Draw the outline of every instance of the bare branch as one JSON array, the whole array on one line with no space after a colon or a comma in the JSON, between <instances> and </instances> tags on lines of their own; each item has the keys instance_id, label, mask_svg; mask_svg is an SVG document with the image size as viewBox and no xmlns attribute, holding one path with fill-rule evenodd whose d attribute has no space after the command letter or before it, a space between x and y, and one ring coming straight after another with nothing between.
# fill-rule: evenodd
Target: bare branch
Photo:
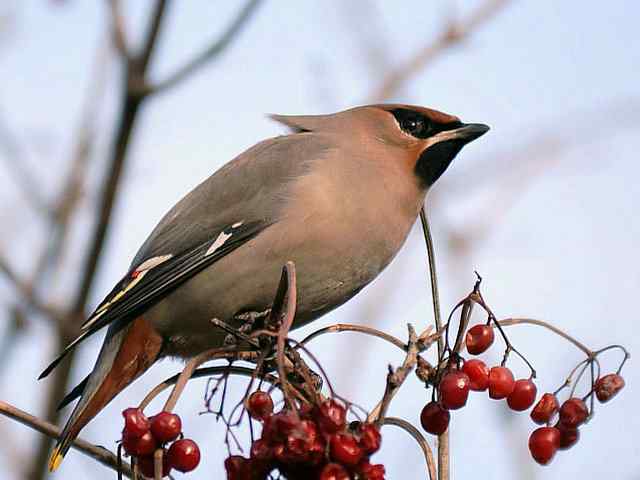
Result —
<instances>
[{"instance_id":1,"label":"bare branch","mask_svg":"<svg viewBox=\"0 0 640 480\"><path fill-rule=\"evenodd\" d=\"M0 414L17 421L51 438L58 438L61 432L59 428L52 424L27 413L5 402L0 400ZM117 470L118 464L118 459L114 454L105 448L93 445L86 441L77 438L73 443L73 448L89 456L104 465L114 470ZM122 470L123 474L130 478L132 474L130 467L126 462L122 462Z\"/></svg>"},{"instance_id":2,"label":"bare branch","mask_svg":"<svg viewBox=\"0 0 640 480\"><path fill-rule=\"evenodd\" d=\"M125 23L122 14L119 0L107 0L107 2L110 12L112 27L112 33L113 43L120 55L128 62L132 59L128 47L128 40L125 28Z\"/></svg>"},{"instance_id":3,"label":"bare branch","mask_svg":"<svg viewBox=\"0 0 640 480\"><path fill-rule=\"evenodd\" d=\"M407 352L405 359L402 365L394 371L390 365L385 390L383 397L376 407L370 413L367 420L369 422L376 422L379 426L385 417L391 401L408 376L413 370L417 362L418 351L417 340L418 338L414 329L411 325L408 325L409 337Z\"/></svg>"},{"instance_id":4,"label":"bare branch","mask_svg":"<svg viewBox=\"0 0 640 480\"><path fill-rule=\"evenodd\" d=\"M153 13L151 15L151 19L145 39L143 48L141 54L136 60L137 66L143 74L146 72L147 68L157 44L157 40L165 14L167 6L167 0L157 0Z\"/></svg>"},{"instance_id":5,"label":"bare branch","mask_svg":"<svg viewBox=\"0 0 640 480\"><path fill-rule=\"evenodd\" d=\"M505 6L509 3L509 0L487 0L479 7L465 20L448 25L435 40L428 44L419 51L405 64L399 67L384 78L381 85L370 97L374 101L384 101L394 96L407 81L411 77L421 71L428 64L449 48L459 43L473 32L478 27L492 18Z\"/></svg>"},{"instance_id":6,"label":"bare branch","mask_svg":"<svg viewBox=\"0 0 640 480\"><path fill-rule=\"evenodd\" d=\"M249 0L222 36L189 62L165 79L154 85L147 86L145 93L151 94L166 90L177 85L184 79L204 65L222 54L249 21L252 15L260 4L262 0Z\"/></svg>"},{"instance_id":7,"label":"bare branch","mask_svg":"<svg viewBox=\"0 0 640 480\"><path fill-rule=\"evenodd\" d=\"M41 313L55 320L60 320L63 316L62 312L52 306L45 303L36 295L32 286L30 283L25 281L15 272L6 259L0 256L0 270L14 287L28 307L36 309Z\"/></svg>"},{"instance_id":8,"label":"bare branch","mask_svg":"<svg viewBox=\"0 0 640 480\"><path fill-rule=\"evenodd\" d=\"M0 154L0 158L6 165L7 170L14 176L16 183L20 188L26 199L36 211L42 214L47 214L49 211L46 200L41 193L42 189L40 184L29 169L26 160L24 151L19 141L0 115L0 149L4 150L4 155Z\"/></svg>"}]
</instances>

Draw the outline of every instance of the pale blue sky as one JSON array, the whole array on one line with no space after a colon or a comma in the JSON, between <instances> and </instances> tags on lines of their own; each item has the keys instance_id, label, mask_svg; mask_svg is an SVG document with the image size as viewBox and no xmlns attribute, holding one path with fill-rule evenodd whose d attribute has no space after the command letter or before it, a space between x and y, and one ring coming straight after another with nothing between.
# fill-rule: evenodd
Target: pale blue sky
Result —
<instances>
[{"instance_id":1,"label":"pale blue sky","mask_svg":"<svg viewBox=\"0 0 640 480\"><path fill-rule=\"evenodd\" d=\"M491 132L463 152L437 186L438 203L433 214L444 306L453 305L472 285L474 268L485 276L485 295L499 316L530 316L550 320L595 347L618 341L638 351L637 314L633 302L640 286L639 260L640 224L636 210L640 202L640 48L637 33L640 4L630 1L594 2L516 1L467 40L417 75L393 100L430 106L492 126ZM146 106L130 152L132 156L93 300L97 303L127 267L134 253L163 213L189 189L246 147L284 130L267 119L265 113L321 113L350 107L364 101L382 77L368 65L362 43L381 45L390 66L399 64L436 35L443 19L452 12L452 2L350 2L274 1L265 2L249 26L222 58ZM55 2L4 0L0 11L14 14L9 34L0 38L0 115L31 148L28 163L40 176L45 194L54 192L72 146L93 57L105 36L103 2L70 1L56 7ZM528 458L527 437L532 428L525 415L505 414L503 406L480 395L452 417L453 478L640 478L639 417L635 412L639 399L633 358L626 372L629 385L620 397L600 410L574 449L560 453L551 466L542 469ZM382 297L385 304L376 306L378 326L403 337L408 320L420 327L431 317L421 242L417 229L388 271L348 305L320 320L321 325L342 321L371 322L371 304ZM386 363L401 363L399 356L382 345L348 336L320 339L315 347L341 393L370 408L381 393ZM242 3L238 2L175 2L152 70L161 79L217 35ZM55 352L45 340L48 327L37 323L12 351L9 366L0 372L0 397L34 412L39 406L37 374ZM5 170L0 167L2 236L0 246L22 268L27 268L33 243L46 241ZM569 346L542 332L518 326L512 340L537 363L540 389L554 389L579 357ZM222 470L222 427L209 417L199 417L203 384L194 384L179 406L188 433L200 441L206 458L191 478L219 478ZM83 433L84 438L112 447L120 429L120 410L139 401L150 387L180 367L165 361L119 397ZM400 433L385 430L383 450L374 458L386 464L389 478L419 478L423 467L418 448ZM513 202L504 217L468 257L454 259L447 253L445 233L500 209L504 202ZM110 63L92 178L100 175L117 101L115 89L118 67ZM508 185L492 182L518 161L527 173L551 160L546 172L515 197L503 195ZM427 395L417 381L411 380L392 407L392 413L415 422ZM71 452L56 478L112 478L112 473ZM0 420L22 452L28 452L34 437L27 429ZM137 39L149 1L127 8L128 26ZM82 365L74 375L79 381L93 363L101 339L95 339L82 348ZM51 288L62 298L76 279L72 268ZM481 2L458 1L456 11L463 15ZM0 299L12 299L12 291L2 282ZM1 469L0 480L16 478L9 467ZM86 232L73 232L76 246ZM535 145L538 138L545 138L545 149ZM377 14L363 13L372 4Z\"/></svg>"}]
</instances>

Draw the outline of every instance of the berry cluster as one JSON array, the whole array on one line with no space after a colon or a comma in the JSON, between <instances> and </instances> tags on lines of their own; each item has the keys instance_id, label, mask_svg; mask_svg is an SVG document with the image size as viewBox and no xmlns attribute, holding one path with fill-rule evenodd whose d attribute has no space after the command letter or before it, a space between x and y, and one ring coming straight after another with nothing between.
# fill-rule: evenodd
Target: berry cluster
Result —
<instances>
[{"instance_id":1,"label":"berry cluster","mask_svg":"<svg viewBox=\"0 0 640 480\"><path fill-rule=\"evenodd\" d=\"M462 408L467 402L469 391L488 391L491 399L506 399L507 404L513 411L524 411L530 408L536 400L537 390L533 380L536 376L535 371L526 358L510 343L502 326L484 300L480 291L481 278L479 275L473 291L454 308L445 327L443 348L438 359L437 369L428 365L416 373L428 385L434 387L432 400L423 409L420 417L422 426L429 434L440 435L447 430L450 420L450 411ZM561 334L587 354L587 358L577 365L561 387L553 393L545 393L536 404L530 414L532 421L542 426L534 431L529 437L529 448L533 459L542 465L548 464L553 458L558 449L568 449L578 442L580 434L578 428L593 415L594 397L602 403L609 401L623 388L625 383L619 373L630 355L622 345L612 345L594 352L565 334ZM460 355L463 340L469 354L478 355L487 351L494 341L494 327L501 335L506 345L502 363L489 369L485 363L477 358L467 360ZM608 350L619 350L625 355L616 372L600 377L600 363L597 357ZM511 370L505 366L511 352L519 356L531 370L531 377L515 380ZM591 372L590 391L582 399L575 395L576 385L588 368ZM483 309L488 316L486 324L475 325L466 331L474 304ZM453 315L459 309L461 310L460 320L454 348L449 345L449 329ZM558 392L572 384L574 373L577 378L567 400L561 406L556 396ZM556 424L551 427L551 421L557 416ZM586 405L589 399L591 409Z\"/></svg>"},{"instance_id":2,"label":"berry cluster","mask_svg":"<svg viewBox=\"0 0 640 480\"><path fill-rule=\"evenodd\" d=\"M194 470L200 462L200 451L196 442L190 439L182 438L182 426L180 416L164 411L148 419L140 408L128 408L122 412L125 423L122 433L121 445L125 452L134 458L142 475L148 478L154 478L154 453L161 448L163 453L162 468L162 477L167 476L172 469L187 473Z\"/></svg>"},{"instance_id":3,"label":"berry cluster","mask_svg":"<svg viewBox=\"0 0 640 480\"><path fill-rule=\"evenodd\" d=\"M470 391L488 391L490 399L506 399L508 406L515 411L523 411L529 408L535 401L537 389L531 378L515 380L510 369L501 365L490 368L482 360L476 359L466 360L457 354L456 359L463 364L460 369L457 362L448 362L437 384L438 401L433 400L424 407L421 413L421 424L428 433L439 435L447 430L450 419L450 411L461 408L466 405L468 397ZM494 338L493 328L487 324L474 325L465 335L465 342L467 350L470 354L477 355L483 353L493 344Z\"/></svg>"},{"instance_id":4,"label":"berry cluster","mask_svg":"<svg viewBox=\"0 0 640 480\"><path fill-rule=\"evenodd\" d=\"M580 437L579 427L587 421L591 414L585 400L594 394L601 403L605 403L612 399L625 385L624 379L617 373L612 373L599 378L593 383L591 391L585 398L571 397L560 405L555 393L545 393L540 399L532 410L530 415L532 420L539 425L545 425L533 431L529 439L529 449L534 460L543 465L550 463L558 450L567 450L577 443ZM550 425L557 413L557 419L554 427Z\"/></svg>"},{"instance_id":5,"label":"berry cluster","mask_svg":"<svg viewBox=\"0 0 640 480\"><path fill-rule=\"evenodd\" d=\"M511 345L477 290L478 283L473 293L475 302L481 305L490 314L487 323L473 326L465 333L464 342L468 353L475 355L484 353L494 342L494 330L490 323L495 322L507 345L504 358L501 365L490 368L480 359L465 359L458 353L450 348L447 339L445 352L450 356L439 358L439 369L433 371L426 382L435 386L432 401L426 404L421 413L420 420L425 431L434 435L440 435L447 430L450 420L450 412L466 405L470 391L488 391L490 399L506 399L507 404L513 411L525 411L533 405L536 399L537 389L533 381L535 373L528 361ZM628 355L622 347L615 345L590 354L587 359L579 363L565 383L554 393L545 393L536 404L530 414L532 421L542 426L534 431L529 438L529 449L534 460L543 466L550 463L557 451L571 448L580 438L579 428L593 413L593 395L603 404L614 397L624 386L624 381L619 373ZM598 355L613 348L619 348L625 353L625 357L617 372L598 378L592 378L591 389L584 398L574 397L575 385L566 401L561 406L555 394L571 384L573 374L581 367L578 381L587 368L597 366L599 372ZM505 366L508 355L512 351L518 354L531 369L531 377L515 380L510 369ZM464 324L462 320L456 344L461 337ZM585 402L588 398L592 399L591 411ZM557 416L555 424L551 427L551 422Z\"/></svg>"},{"instance_id":6,"label":"berry cluster","mask_svg":"<svg viewBox=\"0 0 640 480\"><path fill-rule=\"evenodd\" d=\"M249 458L237 455L230 456L224 461L228 480L261 480L267 478L272 471L277 469L285 478L318 478L322 480L383 480L385 473L384 465L370 463L370 456L380 448L381 436L377 426L370 423L354 422L347 424L345 407L334 399L326 399L318 405L303 404L297 411L286 407L274 414L274 401L265 391L255 391L246 399L246 408L252 418L261 422L263 427L261 437L252 442Z\"/></svg>"}]
</instances>

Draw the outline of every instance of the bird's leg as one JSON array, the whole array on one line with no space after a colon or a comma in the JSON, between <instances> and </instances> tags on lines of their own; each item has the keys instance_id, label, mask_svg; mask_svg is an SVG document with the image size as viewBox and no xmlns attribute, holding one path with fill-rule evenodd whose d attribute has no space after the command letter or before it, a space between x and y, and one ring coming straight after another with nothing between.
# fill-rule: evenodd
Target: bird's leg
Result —
<instances>
[{"instance_id":1,"label":"bird's leg","mask_svg":"<svg viewBox=\"0 0 640 480\"><path fill-rule=\"evenodd\" d=\"M241 334L248 335L257 329L262 328L264 319L267 319L272 309L267 309L261 312L253 311L247 311L235 314L233 317L233 325L239 325L236 331ZM234 333L229 333L224 340L224 345L233 345L237 344L238 340L241 336Z\"/></svg>"},{"instance_id":2,"label":"bird's leg","mask_svg":"<svg viewBox=\"0 0 640 480\"><path fill-rule=\"evenodd\" d=\"M211 322L227 331L228 335L225 337L223 345L226 346L238 345L239 341L248 341L251 345L253 342L248 337L248 335L257 329L262 328L263 322L261 321L269 316L271 310L268 309L261 312L249 311L238 313L233 316L233 324L240 326L236 328L231 326L217 319L212 319Z\"/></svg>"}]
</instances>

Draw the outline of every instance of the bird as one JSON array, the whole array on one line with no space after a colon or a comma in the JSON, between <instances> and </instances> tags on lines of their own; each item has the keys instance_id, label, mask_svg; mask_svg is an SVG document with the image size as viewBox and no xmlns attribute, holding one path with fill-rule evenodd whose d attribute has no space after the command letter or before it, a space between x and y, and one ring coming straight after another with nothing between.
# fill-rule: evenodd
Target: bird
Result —
<instances>
[{"instance_id":1,"label":"bird","mask_svg":"<svg viewBox=\"0 0 640 480\"><path fill-rule=\"evenodd\" d=\"M165 357L190 358L206 350L221 346L227 333L210 322L214 317L237 327L247 313L268 311L274 299L283 265L290 260L296 265L298 298L294 328L313 321L349 300L381 273L402 247L424 204L426 194L464 146L490 130L485 124L464 123L457 117L429 108L399 104L381 104L361 106L326 115L270 115L288 129L287 133L256 144L213 173L173 206L154 228L133 259L129 270L83 324L80 333L39 376L45 378L66 354L91 335L109 326L92 372L62 400L61 407L79 399L57 441L49 461L49 471L57 469L78 433L117 395L158 360Z\"/></svg>"}]
</instances>

